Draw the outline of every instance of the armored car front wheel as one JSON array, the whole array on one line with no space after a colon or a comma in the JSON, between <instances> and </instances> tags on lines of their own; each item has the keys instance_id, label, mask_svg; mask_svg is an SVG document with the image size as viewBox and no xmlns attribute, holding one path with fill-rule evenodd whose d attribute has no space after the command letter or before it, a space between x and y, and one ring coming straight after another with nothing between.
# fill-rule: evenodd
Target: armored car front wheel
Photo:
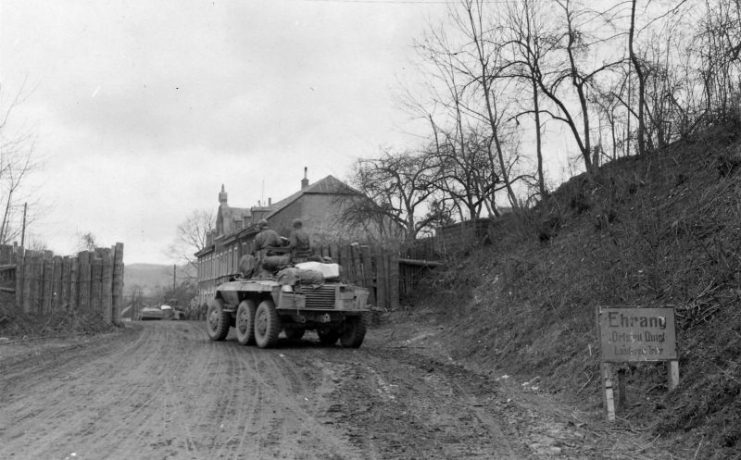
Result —
<instances>
[{"instance_id":1,"label":"armored car front wheel","mask_svg":"<svg viewBox=\"0 0 741 460\"><path fill-rule=\"evenodd\" d=\"M213 341L223 341L227 336L229 331L231 318L229 313L224 311L222 299L211 299L208 305L208 309L206 317L206 328L209 339Z\"/></svg>"},{"instance_id":2,"label":"armored car front wheel","mask_svg":"<svg viewBox=\"0 0 741 460\"><path fill-rule=\"evenodd\" d=\"M362 343L366 334L367 328L367 321L365 315L361 315L359 316L353 316L346 319L340 338L340 342L343 347L354 348L358 348Z\"/></svg>"}]
</instances>

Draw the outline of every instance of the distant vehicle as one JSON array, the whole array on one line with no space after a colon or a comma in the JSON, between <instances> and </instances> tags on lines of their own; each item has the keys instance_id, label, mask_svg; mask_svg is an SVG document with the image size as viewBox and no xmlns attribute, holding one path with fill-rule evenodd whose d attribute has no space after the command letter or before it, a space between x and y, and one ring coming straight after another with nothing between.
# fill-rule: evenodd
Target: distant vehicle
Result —
<instances>
[{"instance_id":1,"label":"distant vehicle","mask_svg":"<svg viewBox=\"0 0 741 460\"><path fill-rule=\"evenodd\" d=\"M160 308L163 313L163 319L181 320L184 316L184 312L180 310L169 305L164 304Z\"/></svg>"},{"instance_id":2,"label":"distant vehicle","mask_svg":"<svg viewBox=\"0 0 741 460\"><path fill-rule=\"evenodd\" d=\"M143 307L139 312L138 319L143 321L146 320L160 320L165 319L165 314L163 310L159 307Z\"/></svg>"}]
</instances>

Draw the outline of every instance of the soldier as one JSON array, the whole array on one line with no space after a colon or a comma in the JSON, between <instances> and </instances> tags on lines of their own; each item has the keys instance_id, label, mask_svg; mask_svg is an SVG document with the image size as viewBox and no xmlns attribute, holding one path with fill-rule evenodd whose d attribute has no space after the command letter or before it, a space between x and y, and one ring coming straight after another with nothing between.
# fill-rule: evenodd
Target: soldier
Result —
<instances>
[{"instance_id":1,"label":"soldier","mask_svg":"<svg viewBox=\"0 0 741 460\"><path fill-rule=\"evenodd\" d=\"M295 263L306 261L308 257L312 255L310 239L309 235L302 227L302 221L299 219L293 219L293 229L290 234L289 239L289 246L291 249L292 261Z\"/></svg>"},{"instance_id":2,"label":"soldier","mask_svg":"<svg viewBox=\"0 0 741 460\"><path fill-rule=\"evenodd\" d=\"M268 220L262 218L258 223L259 233L255 236L252 253L257 254L262 250L266 250L272 247L279 247L283 246L283 242L277 232L269 228Z\"/></svg>"},{"instance_id":3,"label":"soldier","mask_svg":"<svg viewBox=\"0 0 741 460\"><path fill-rule=\"evenodd\" d=\"M243 278L248 278L252 276L255 272L257 265L257 261L256 257L252 254L246 254L240 258L239 263L239 267L240 273Z\"/></svg>"}]
</instances>

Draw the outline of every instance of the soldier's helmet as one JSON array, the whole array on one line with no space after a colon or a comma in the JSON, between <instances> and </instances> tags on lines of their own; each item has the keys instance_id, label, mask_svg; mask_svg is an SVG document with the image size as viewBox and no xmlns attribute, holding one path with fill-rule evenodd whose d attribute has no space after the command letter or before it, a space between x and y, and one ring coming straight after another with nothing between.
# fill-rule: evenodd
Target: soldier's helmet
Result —
<instances>
[{"instance_id":1,"label":"soldier's helmet","mask_svg":"<svg viewBox=\"0 0 741 460\"><path fill-rule=\"evenodd\" d=\"M269 226L269 224L267 220L263 218L258 221L258 227L260 228L264 228Z\"/></svg>"},{"instance_id":2,"label":"soldier's helmet","mask_svg":"<svg viewBox=\"0 0 741 460\"><path fill-rule=\"evenodd\" d=\"M302 223L301 219L295 218L297 219L293 219L292 224L293 228L298 228L302 227Z\"/></svg>"}]
</instances>

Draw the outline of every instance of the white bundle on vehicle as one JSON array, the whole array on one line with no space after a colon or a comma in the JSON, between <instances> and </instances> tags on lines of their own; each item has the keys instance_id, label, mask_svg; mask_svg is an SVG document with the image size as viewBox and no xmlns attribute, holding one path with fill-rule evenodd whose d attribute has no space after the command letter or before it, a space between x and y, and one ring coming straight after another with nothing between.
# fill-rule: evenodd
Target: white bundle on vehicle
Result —
<instances>
[{"instance_id":1,"label":"white bundle on vehicle","mask_svg":"<svg viewBox=\"0 0 741 460\"><path fill-rule=\"evenodd\" d=\"M309 261L296 264L295 267L304 270L311 270L320 272L326 280L336 279L340 277L340 268L338 264L334 263L324 263L312 261Z\"/></svg>"},{"instance_id":2,"label":"white bundle on vehicle","mask_svg":"<svg viewBox=\"0 0 741 460\"><path fill-rule=\"evenodd\" d=\"M277 275L277 280L279 284L286 285L295 285L299 283L304 284L312 284L316 285L324 283L325 278L321 272L317 270L305 269L295 267L282 269Z\"/></svg>"}]
</instances>

